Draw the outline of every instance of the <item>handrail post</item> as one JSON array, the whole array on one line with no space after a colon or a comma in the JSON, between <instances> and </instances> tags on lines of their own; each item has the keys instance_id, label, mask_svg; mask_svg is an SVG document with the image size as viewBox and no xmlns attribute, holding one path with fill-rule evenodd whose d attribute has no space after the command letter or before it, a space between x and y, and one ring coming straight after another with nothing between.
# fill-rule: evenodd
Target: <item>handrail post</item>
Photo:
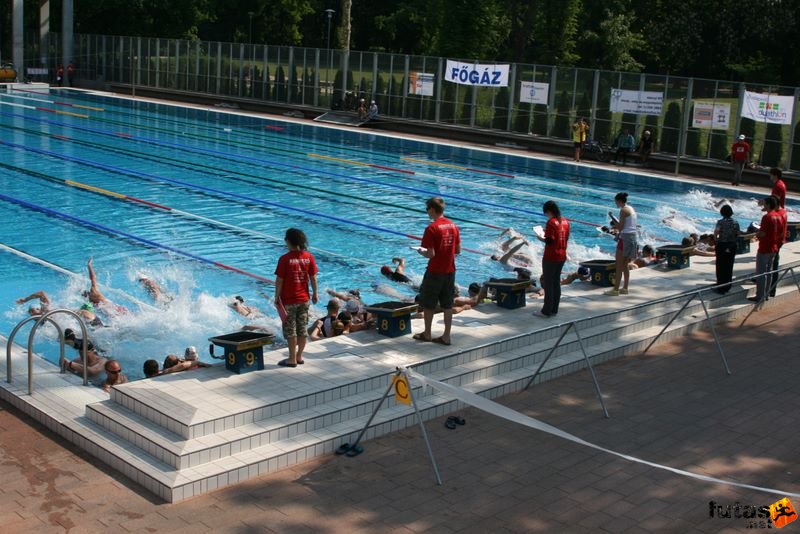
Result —
<instances>
[{"instance_id":1,"label":"handrail post","mask_svg":"<svg viewBox=\"0 0 800 534\"><path fill-rule=\"evenodd\" d=\"M705 302L702 296L702 289L697 292L697 296L701 303L704 310L707 322L712 332L714 339L725 369L727 376L732 374L727 361L721 343Z\"/></svg>"},{"instance_id":2,"label":"handrail post","mask_svg":"<svg viewBox=\"0 0 800 534\"><path fill-rule=\"evenodd\" d=\"M535 379L539 374L544 366L552 355L570 329L574 326L575 322L574 321L567 324L565 329L563 330L556 343L550 350L545 358L541 363L534 374L531 378L528 383L525 387L526 390L532 385Z\"/></svg>"},{"instance_id":3,"label":"handrail post","mask_svg":"<svg viewBox=\"0 0 800 534\"><path fill-rule=\"evenodd\" d=\"M56 309L48 312L39 317L37 321L32 328L28 338L27 352L28 360L28 394L32 396L33 390L33 341L36 333L39 327L47 321L54 323L59 332L59 339L61 343L63 356L63 334L59 325L49 317L56 314L66 314L75 318L79 324L84 342L81 350L83 366L83 386L88 385L87 353L88 337L88 330L82 317L73 311L66 309Z\"/></svg>"},{"instance_id":4,"label":"handrail post","mask_svg":"<svg viewBox=\"0 0 800 534\"><path fill-rule=\"evenodd\" d=\"M642 355L646 354L648 350L652 347L661 336L686 308L689 304L697 295L697 293L693 293L690 298L686 301L676 313L668 322L657 335L644 350L642 353Z\"/></svg>"},{"instance_id":5,"label":"handrail post","mask_svg":"<svg viewBox=\"0 0 800 534\"><path fill-rule=\"evenodd\" d=\"M600 402L605 418L610 418L604 402L597 378L594 370L584 346L582 338L579 333L578 327L573 323L575 332L582 352L594 384L597 397Z\"/></svg>"}]
</instances>

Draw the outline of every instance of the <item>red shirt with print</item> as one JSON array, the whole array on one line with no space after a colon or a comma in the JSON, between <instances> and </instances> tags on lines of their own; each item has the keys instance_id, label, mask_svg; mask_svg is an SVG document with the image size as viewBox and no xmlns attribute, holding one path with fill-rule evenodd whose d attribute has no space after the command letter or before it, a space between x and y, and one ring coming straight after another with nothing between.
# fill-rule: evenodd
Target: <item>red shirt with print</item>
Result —
<instances>
[{"instance_id":1,"label":"red shirt with print","mask_svg":"<svg viewBox=\"0 0 800 534\"><path fill-rule=\"evenodd\" d=\"M785 232L785 227L782 222L780 215L776 211L772 211L762 216L760 231L765 235L759 238L758 254L774 254L778 251L782 242L781 231Z\"/></svg>"},{"instance_id":2,"label":"red shirt with print","mask_svg":"<svg viewBox=\"0 0 800 534\"><path fill-rule=\"evenodd\" d=\"M310 300L309 287L310 278L319 273L313 255L306 251L290 251L280 257L275 273L283 282L280 298L283 305L299 304Z\"/></svg>"},{"instance_id":3,"label":"red shirt with print","mask_svg":"<svg viewBox=\"0 0 800 534\"><path fill-rule=\"evenodd\" d=\"M731 149L733 161L739 162L748 160L750 149L750 145L746 141L742 140L733 144Z\"/></svg>"},{"instance_id":4,"label":"red shirt with print","mask_svg":"<svg viewBox=\"0 0 800 534\"><path fill-rule=\"evenodd\" d=\"M567 244L570 232L570 226L568 221L564 218L559 219L552 217L547 222L544 234L545 240L545 245L543 259L547 261L556 262L564 262L567 258Z\"/></svg>"},{"instance_id":5,"label":"red shirt with print","mask_svg":"<svg viewBox=\"0 0 800 534\"><path fill-rule=\"evenodd\" d=\"M782 179L778 179L774 185L772 190L771 195L776 197L778 199L779 207L784 209L785 205L785 201L787 190L785 183Z\"/></svg>"},{"instance_id":6,"label":"red shirt with print","mask_svg":"<svg viewBox=\"0 0 800 534\"><path fill-rule=\"evenodd\" d=\"M429 224L424 233L421 245L427 249L433 249L435 253L434 257L429 259L427 271L433 274L447 274L456 272L455 263L456 250L460 250L460 236L458 228L455 224L443 216L441 216Z\"/></svg>"},{"instance_id":7,"label":"red shirt with print","mask_svg":"<svg viewBox=\"0 0 800 534\"><path fill-rule=\"evenodd\" d=\"M773 213L777 214L781 225L778 231L779 240L778 249L785 243L787 239L788 229L788 216L787 212L785 208L780 208Z\"/></svg>"}]
</instances>

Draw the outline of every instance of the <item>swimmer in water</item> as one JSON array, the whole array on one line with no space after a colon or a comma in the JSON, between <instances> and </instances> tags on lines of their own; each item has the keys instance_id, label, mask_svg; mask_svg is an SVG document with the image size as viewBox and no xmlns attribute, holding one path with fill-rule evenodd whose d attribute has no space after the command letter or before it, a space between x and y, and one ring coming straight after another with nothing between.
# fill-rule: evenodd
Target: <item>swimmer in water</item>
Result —
<instances>
[{"instance_id":1,"label":"swimmer in water","mask_svg":"<svg viewBox=\"0 0 800 534\"><path fill-rule=\"evenodd\" d=\"M253 318L264 317L264 314L257 308L253 306L246 305L244 300L242 296L236 295L234 299L229 305L230 308L237 312L241 316L249 318Z\"/></svg>"},{"instance_id":2,"label":"swimmer in water","mask_svg":"<svg viewBox=\"0 0 800 534\"><path fill-rule=\"evenodd\" d=\"M515 267L522 266L528 267L534 263L533 257L529 253L519 251L525 246L530 243L523 238L514 236L501 245L501 249L505 251L503 255L492 254L491 259L498 262L505 267L511 270ZM511 242L521 238L521 242L511 247ZM518 265L510 265L514 263Z\"/></svg>"},{"instance_id":3,"label":"swimmer in water","mask_svg":"<svg viewBox=\"0 0 800 534\"><path fill-rule=\"evenodd\" d=\"M174 300L174 297L167 292L154 280L143 274L139 274L137 277L139 283L142 287L151 297L156 303L168 303Z\"/></svg>"},{"instance_id":4,"label":"swimmer in water","mask_svg":"<svg viewBox=\"0 0 800 534\"><path fill-rule=\"evenodd\" d=\"M88 299L89 303L95 306L110 315L127 313L128 310L123 306L118 305L106 298L98 288L97 278L93 266L93 259L91 256L87 262L87 266L91 285L89 290L84 292L83 296Z\"/></svg>"},{"instance_id":5,"label":"swimmer in water","mask_svg":"<svg viewBox=\"0 0 800 534\"><path fill-rule=\"evenodd\" d=\"M39 299L39 306L30 306L28 309L29 316L33 316L42 315L50 311L50 306L51 302L45 291L38 291L24 298L17 299L16 304L20 305L34 299Z\"/></svg>"},{"instance_id":6,"label":"swimmer in water","mask_svg":"<svg viewBox=\"0 0 800 534\"><path fill-rule=\"evenodd\" d=\"M405 258L397 257L392 258L392 263L397 265L394 269L388 265L381 266L381 274L390 280L401 283L412 284L412 280L405 274Z\"/></svg>"}]
</instances>

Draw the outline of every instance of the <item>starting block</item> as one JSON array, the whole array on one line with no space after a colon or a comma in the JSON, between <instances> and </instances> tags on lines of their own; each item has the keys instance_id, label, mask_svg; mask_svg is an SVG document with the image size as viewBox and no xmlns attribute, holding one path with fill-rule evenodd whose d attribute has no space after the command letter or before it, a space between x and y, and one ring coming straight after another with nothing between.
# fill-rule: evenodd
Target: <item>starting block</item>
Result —
<instances>
[{"instance_id":1,"label":"starting block","mask_svg":"<svg viewBox=\"0 0 800 534\"><path fill-rule=\"evenodd\" d=\"M690 267L690 255L694 248L694 246L685 247L679 244L675 244L658 247L658 253L665 256L668 268L675 269L681 269Z\"/></svg>"},{"instance_id":2,"label":"starting block","mask_svg":"<svg viewBox=\"0 0 800 534\"><path fill-rule=\"evenodd\" d=\"M274 336L270 334L243 331L209 338L211 356L217 358L213 352L214 344L223 348L226 369L239 374L252 371L264 369L263 352L263 345L273 344Z\"/></svg>"},{"instance_id":3,"label":"starting block","mask_svg":"<svg viewBox=\"0 0 800 534\"><path fill-rule=\"evenodd\" d=\"M742 234L737 237L737 254L744 254L750 252L750 244L756 233L750 233L748 234Z\"/></svg>"},{"instance_id":4,"label":"starting block","mask_svg":"<svg viewBox=\"0 0 800 534\"><path fill-rule=\"evenodd\" d=\"M531 280L520 280L513 277L508 279L495 279L487 282L487 286L495 290L496 294L496 302L499 307L510 309L515 309L525 307L526 303L526 290L531 284Z\"/></svg>"},{"instance_id":5,"label":"starting block","mask_svg":"<svg viewBox=\"0 0 800 534\"><path fill-rule=\"evenodd\" d=\"M792 242L797 241L800 237L800 222L791 222L791 221L787 223L787 235L788 233L787 241Z\"/></svg>"},{"instance_id":6,"label":"starting block","mask_svg":"<svg viewBox=\"0 0 800 534\"><path fill-rule=\"evenodd\" d=\"M581 262L579 266L588 268L590 272L591 280L592 285L603 287L610 287L614 286L616 275L616 260L590 260L592 261Z\"/></svg>"},{"instance_id":7,"label":"starting block","mask_svg":"<svg viewBox=\"0 0 800 534\"><path fill-rule=\"evenodd\" d=\"M382 335L390 337L396 337L411 334L411 314L418 310L418 305L414 303L409 303L390 301L372 305L365 307L367 311L375 315L377 318L378 331Z\"/></svg>"}]
</instances>

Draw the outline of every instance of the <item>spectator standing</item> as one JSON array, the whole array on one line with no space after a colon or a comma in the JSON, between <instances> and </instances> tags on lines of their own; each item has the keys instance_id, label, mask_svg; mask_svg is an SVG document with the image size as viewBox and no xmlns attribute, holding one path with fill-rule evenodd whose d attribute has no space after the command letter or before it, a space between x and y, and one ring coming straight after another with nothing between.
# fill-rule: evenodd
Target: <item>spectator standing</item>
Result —
<instances>
[{"instance_id":1,"label":"spectator standing","mask_svg":"<svg viewBox=\"0 0 800 534\"><path fill-rule=\"evenodd\" d=\"M451 345L451 330L455 289L455 256L460 254L461 249L459 228L444 216L445 202L441 197L432 197L426 203L427 213L432 222L427 226L422 239L422 246L418 250L421 255L429 259L428 265L420 289L420 296L423 309L424 332L415 334L413 338L420 341L431 341L445 345ZM433 340L431 331L433 318L438 304L444 312L444 334Z\"/></svg>"},{"instance_id":2,"label":"spectator standing","mask_svg":"<svg viewBox=\"0 0 800 534\"><path fill-rule=\"evenodd\" d=\"M289 251L280 258L275 272L276 282L275 304L282 319L283 333L288 345L289 357L279 362L279 366L294 367L305 362L301 356L306 345L309 302L317 303L317 266L313 255L307 251L308 243L306 236L300 229L290 228L285 233L285 242ZM311 287L311 293L309 296L309 283Z\"/></svg>"},{"instance_id":3,"label":"spectator standing","mask_svg":"<svg viewBox=\"0 0 800 534\"><path fill-rule=\"evenodd\" d=\"M740 134L731 148L731 156L735 171L732 185L738 186L741 182L742 173L745 165L749 160L750 150L750 146L744 134Z\"/></svg>"},{"instance_id":4,"label":"spectator standing","mask_svg":"<svg viewBox=\"0 0 800 534\"><path fill-rule=\"evenodd\" d=\"M719 287L715 291L720 294L725 294L730 290L734 263L737 250L737 237L740 233L740 228L738 222L733 219L733 210L730 205L726 204L720 208L721 219L717 221L714 232L714 236L716 240L715 252L716 260L716 283Z\"/></svg>"},{"instance_id":5,"label":"spectator standing","mask_svg":"<svg viewBox=\"0 0 800 534\"><path fill-rule=\"evenodd\" d=\"M549 317L557 314L561 295L561 273L567 257L567 246L570 230L569 222L561 216L560 209L555 201L549 200L543 206L543 212L548 218L543 237L537 236L545 245L542 261L542 287L544 291L544 303L542 309L533 314L542 317Z\"/></svg>"},{"instance_id":6,"label":"spectator standing","mask_svg":"<svg viewBox=\"0 0 800 534\"><path fill-rule=\"evenodd\" d=\"M776 252L773 259L772 270L777 271L780 265L780 260L779 256L782 245L786 242L788 226L788 215L785 208L779 205L778 199L776 197L776 203L778 206L776 213L780 221L780 227L778 230L778 238L779 240ZM773 273L769 293L769 297L774 297L776 294L778 279L777 273Z\"/></svg>"},{"instance_id":7,"label":"spectator standing","mask_svg":"<svg viewBox=\"0 0 800 534\"><path fill-rule=\"evenodd\" d=\"M764 200L762 210L766 213L762 216L760 228L756 235L759 241L756 257L756 295L747 299L757 303L767 300L769 291L771 287L771 276L767 274L772 268L774 257L778 250L780 241L781 219L777 211L777 201L775 197L769 196Z\"/></svg>"},{"instance_id":8,"label":"spectator standing","mask_svg":"<svg viewBox=\"0 0 800 534\"><path fill-rule=\"evenodd\" d=\"M620 192L615 197L615 203L620 210L619 216L613 224L617 239L616 256L616 270L614 288L604 294L611 296L628 295L630 269L629 265L637 256L638 247L637 236L637 215L633 208L627 205L628 193Z\"/></svg>"},{"instance_id":9,"label":"spectator standing","mask_svg":"<svg viewBox=\"0 0 800 534\"><path fill-rule=\"evenodd\" d=\"M770 180L773 185L771 193L772 196L776 197L778 204L778 208L785 209L785 201L787 190L786 184L782 179L782 173L781 169L772 167L770 170Z\"/></svg>"},{"instance_id":10,"label":"spectator standing","mask_svg":"<svg viewBox=\"0 0 800 534\"><path fill-rule=\"evenodd\" d=\"M588 125L582 118L578 118L572 125L572 136L574 151L574 161L579 162L581 161L582 149L586 139L586 133L588 129Z\"/></svg>"}]
</instances>

